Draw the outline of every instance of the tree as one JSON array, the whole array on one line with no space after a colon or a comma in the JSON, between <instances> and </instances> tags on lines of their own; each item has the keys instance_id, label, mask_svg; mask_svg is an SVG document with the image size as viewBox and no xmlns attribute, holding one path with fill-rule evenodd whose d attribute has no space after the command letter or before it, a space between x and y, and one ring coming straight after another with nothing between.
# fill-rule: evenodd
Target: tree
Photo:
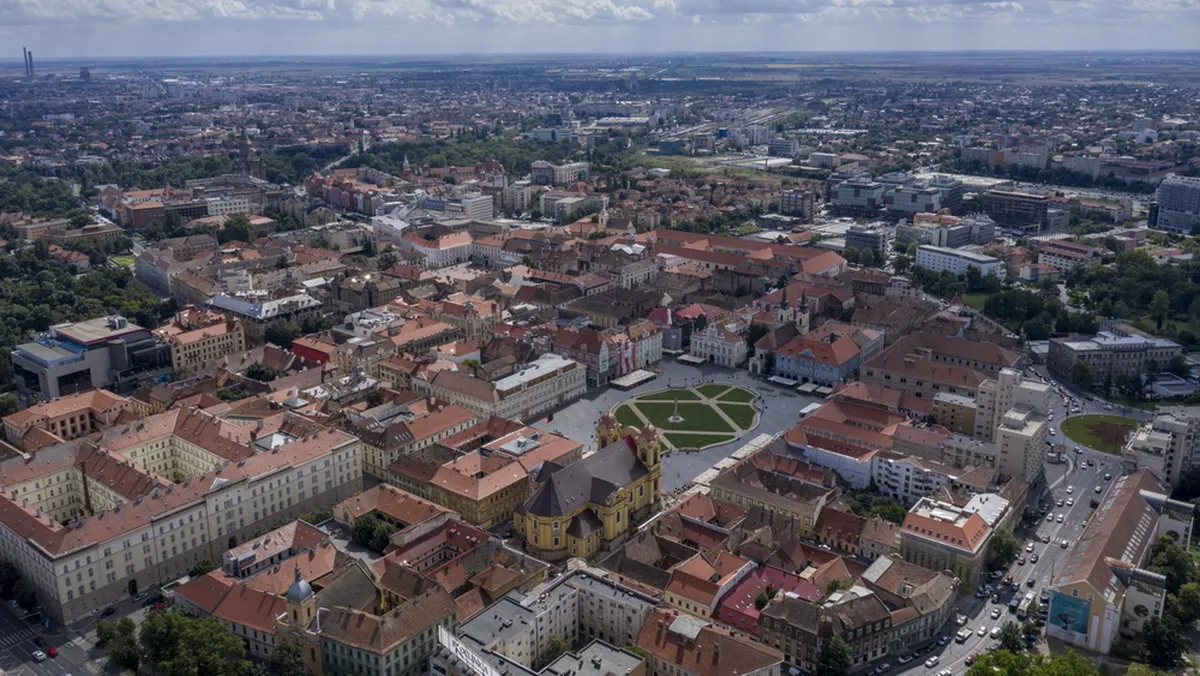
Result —
<instances>
[{"instance_id":1,"label":"tree","mask_svg":"<svg viewBox=\"0 0 1200 676\"><path fill-rule=\"evenodd\" d=\"M369 544L371 549L382 554L390 543L390 537L396 530L386 522L380 521L372 534Z\"/></svg>"},{"instance_id":2,"label":"tree","mask_svg":"<svg viewBox=\"0 0 1200 676\"><path fill-rule=\"evenodd\" d=\"M999 639L999 643L1001 648L1015 653L1023 650L1025 643L1023 635L1021 630L1017 623L1011 621L1007 621L1002 625Z\"/></svg>"},{"instance_id":3,"label":"tree","mask_svg":"<svg viewBox=\"0 0 1200 676\"><path fill-rule=\"evenodd\" d=\"M127 617L116 620L109 620L101 621L97 626L97 636L99 644L105 647L110 662L118 666L137 671L140 658L140 652L137 637L137 628L132 619Z\"/></svg>"},{"instance_id":4,"label":"tree","mask_svg":"<svg viewBox=\"0 0 1200 676\"><path fill-rule=\"evenodd\" d=\"M259 362L255 362L248 367L245 372L245 377L262 382L269 382L274 380L279 377L278 371Z\"/></svg>"},{"instance_id":5,"label":"tree","mask_svg":"<svg viewBox=\"0 0 1200 676\"><path fill-rule=\"evenodd\" d=\"M20 608L26 611L29 611L36 607L37 603L36 595L31 587L23 580L19 580L15 586L13 595Z\"/></svg>"},{"instance_id":6,"label":"tree","mask_svg":"<svg viewBox=\"0 0 1200 676\"><path fill-rule=\"evenodd\" d=\"M1143 627L1141 659L1153 666L1168 668L1172 668L1179 664L1184 653L1190 649L1191 641L1182 624L1174 617L1165 613L1161 618L1155 617L1147 621Z\"/></svg>"},{"instance_id":7,"label":"tree","mask_svg":"<svg viewBox=\"0 0 1200 676\"><path fill-rule=\"evenodd\" d=\"M765 325L755 322L750 325L746 338L747 344L752 350L757 341L766 335L770 329Z\"/></svg>"},{"instance_id":8,"label":"tree","mask_svg":"<svg viewBox=\"0 0 1200 676\"><path fill-rule=\"evenodd\" d=\"M203 674L207 676L241 676L245 645L227 626L215 618L191 618L172 611L149 614L142 622L138 637L142 652L142 663L159 673L172 674Z\"/></svg>"},{"instance_id":9,"label":"tree","mask_svg":"<svg viewBox=\"0 0 1200 676\"><path fill-rule=\"evenodd\" d=\"M6 393L0 396L0 418L16 412L20 409L20 400L14 393Z\"/></svg>"},{"instance_id":10,"label":"tree","mask_svg":"<svg viewBox=\"0 0 1200 676\"><path fill-rule=\"evenodd\" d=\"M1093 383L1093 370L1091 366L1082 361L1075 361L1072 365L1070 371L1070 379L1073 384L1084 389L1090 389Z\"/></svg>"},{"instance_id":11,"label":"tree","mask_svg":"<svg viewBox=\"0 0 1200 676\"><path fill-rule=\"evenodd\" d=\"M631 644L624 646L624 650L631 653L643 658L648 661L650 656L645 650L638 646Z\"/></svg>"},{"instance_id":12,"label":"tree","mask_svg":"<svg viewBox=\"0 0 1200 676\"><path fill-rule=\"evenodd\" d=\"M295 676L306 675L310 673L306 668L302 652L295 642L286 640L280 642L271 653L266 662L266 669L268 676Z\"/></svg>"},{"instance_id":13,"label":"tree","mask_svg":"<svg viewBox=\"0 0 1200 676\"><path fill-rule=\"evenodd\" d=\"M218 234L217 238L220 243L232 241L242 241L249 242L252 238L251 223L249 217L244 214L237 214L228 217L222 229Z\"/></svg>"},{"instance_id":14,"label":"tree","mask_svg":"<svg viewBox=\"0 0 1200 676\"><path fill-rule=\"evenodd\" d=\"M1178 593L1182 586L1193 578L1193 560L1187 551L1168 536L1160 536L1151 548L1148 569L1166 576L1167 593L1172 594Z\"/></svg>"},{"instance_id":15,"label":"tree","mask_svg":"<svg viewBox=\"0 0 1200 676\"><path fill-rule=\"evenodd\" d=\"M538 661L542 667L552 662L568 650L569 646L565 638L556 635L550 638L546 647L541 654Z\"/></svg>"},{"instance_id":16,"label":"tree","mask_svg":"<svg viewBox=\"0 0 1200 676\"><path fill-rule=\"evenodd\" d=\"M20 578L20 572L15 565L5 559L0 559L0 595L8 596Z\"/></svg>"},{"instance_id":17,"label":"tree","mask_svg":"<svg viewBox=\"0 0 1200 676\"><path fill-rule=\"evenodd\" d=\"M1167 612L1173 615L1186 627L1191 627L1200 617L1200 583L1194 582L1182 584L1177 594L1167 596Z\"/></svg>"},{"instance_id":18,"label":"tree","mask_svg":"<svg viewBox=\"0 0 1200 676\"><path fill-rule=\"evenodd\" d=\"M382 391L378 389L371 390L366 396L365 400L368 406L373 407L381 405L384 400L384 395Z\"/></svg>"},{"instance_id":19,"label":"tree","mask_svg":"<svg viewBox=\"0 0 1200 676\"><path fill-rule=\"evenodd\" d=\"M1167 291L1161 288L1154 293L1149 306L1149 313L1156 319L1157 328L1161 331L1164 321L1170 310L1170 297Z\"/></svg>"},{"instance_id":20,"label":"tree","mask_svg":"<svg viewBox=\"0 0 1200 676\"><path fill-rule=\"evenodd\" d=\"M827 596L835 593L841 590L848 589L854 584L850 579L832 579L827 584L825 592Z\"/></svg>"},{"instance_id":21,"label":"tree","mask_svg":"<svg viewBox=\"0 0 1200 676\"><path fill-rule=\"evenodd\" d=\"M1019 553L1021 545L1020 541L1010 532L1001 530L993 535L987 557L987 562L990 567L998 568L1008 565Z\"/></svg>"},{"instance_id":22,"label":"tree","mask_svg":"<svg viewBox=\"0 0 1200 676\"><path fill-rule=\"evenodd\" d=\"M1068 650L1065 654L1046 656L1010 651L1001 649L987 652L979 656L967 672L966 676L994 676L999 673L1008 676L1098 676L1099 672L1091 662L1072 650Z\"/></svg>"},{"instance_id":23,"label":"tree","mask_svg":"<svg viewBox=\"0 0 1200 676\"><path fill-rule=\"evenodd\" d=\"M350 540L355 544L364 547L371 547L372 541L377 528L381 523L377 517L372 514L367 514L357 519L351 527Z\"/></svg>"},{"instance_id":24,"label":"tree","mask_svg":"<svg viewBox=\"0 0 1200 676\"><path fill-rule=\"evenodd\" d=\"M301 330L299 325L293 321L277 320L267 325L264 329L264 338L265 342L281 347L290 348L292 341L301 335Z\"/></svg>"},{"instance_id":25,"label":"tree","mask_svg":"<svg viewBox=\"0 0 1200 676\"><path fill-rule=\"evenodd\" d=\"M210 559L204 559L194 563L189 572L190 577L200 577L217 568L218 564Z\"/></svg>"},{"instance_id":26,"label":"tree","mask_svg":"<svg viewBox=\"0 0 1200 676\"><path fill-rule=\"evenodd\" d=\"M816 676L843 676L848 673L853 663L853 651L850 645L841 636L835 635L822 646L819 652L815 672Z\"/></svg>"}]
</instances>

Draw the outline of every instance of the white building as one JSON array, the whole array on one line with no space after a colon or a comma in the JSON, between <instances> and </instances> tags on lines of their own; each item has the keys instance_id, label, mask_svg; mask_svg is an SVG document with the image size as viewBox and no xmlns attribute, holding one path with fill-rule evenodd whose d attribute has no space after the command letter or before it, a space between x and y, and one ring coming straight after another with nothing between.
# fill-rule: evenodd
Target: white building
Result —
<instances>
[{"instance_id":1,"label":"white building","mask_svg":"<svg viewBox=\"0 0 1200 676\"><path fill-rule=\"evenodd\" d=\"M712 363L733 368L739 367L748 357L748 346L741 332L744 328L741 321L726 319L710 321L703 329L692 334L690 346L690 355Z\"/></svg>"},{"instance_id":2,"label":"white building","mask_svg":"<svg viewBox=\"0 0 1200 676\"><path fill-rule=\"evenodd\" d=\"M416 252L423 257L419 264L425 269L436 269L466 262L470 260L473 249L473 242L471 234L466 231L459 231L435 237L425 237L411 232L407 233L399 240L398 244L401 248Z\"/></svg>"},{"instance_id":3,"label":"white building","mask_svg":"<svg viewBox=\"0 0 1200 676\"><path fill-rule=\"evenodd\" d=\"M532 418L578 399L586 392L586 367L578 362L547 352L511 374L492 383L457 371L440 371L430 380L419 378L413 381L414 388L441 399L461 405L482 417L497 417L522 420Z\"/></svg>"},{"instance_id":4,"label":"white building","mask_svg":"<svg viewBox=\"0 0 1200 676\"><path fill-rule=\"evenodd\" d=\"M1000 279L1004 279L1006 272L1004 261L994 257L971 252L928 245L918 247L915 263L916 266L938 272L947 271L959 276L966 274L968 268L973 267L977 268L983 276L994 275Z\"/></svg>"},{"instance_id":5,"label":"white building","mask_svg":"<svg viewBox=\"0 0 1200 676\"><path fill-rule=\"evenodd\" d=\"M1190 234L1195 226L1200 225L1200 178L1172 175L1168 175L1160 184L1156 191L1157 219L1150 226L1159 229L1168 230L1182 234Z\"/></svg>"},{"instance_id":6,"label":"white building","mask_svg":"<svg viewBox=\"0 0 1200 676\"><path fill-rule=\"evenodd\" d=\"M891 496L906 506L910 506L939 487L951 483L958 473L944 465L915 457L904 456L889 453L876 455L872 460L871 477L880 493Z\"/></svg>"}]
</instances>

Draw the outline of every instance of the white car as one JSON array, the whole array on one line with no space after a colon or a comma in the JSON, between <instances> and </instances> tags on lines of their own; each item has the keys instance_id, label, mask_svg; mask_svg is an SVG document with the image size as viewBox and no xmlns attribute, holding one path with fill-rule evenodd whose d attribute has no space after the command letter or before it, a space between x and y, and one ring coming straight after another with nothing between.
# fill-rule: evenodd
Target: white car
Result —
<instances>
[{"instance_id":1,"label":"white car","mask_svg":"<svg viewBox=\"0 0 1200 676\"><path fill-rule=\"evenodd\" d=\"M1067 505L1069 506L1073 506L1074 504L1074 500L1073 498L1069 498L1066 502Z\"/></svg>"},{"instance_id":2,"label":"white car","mask_svg":"<svg viewBox=\"0 0 1200 676\"><path fill-rule=\"evenodd\" d=\"M1094 490L1095 493L1098 494L1102 493L1102 487L1100 486L1096 486Z\"/></svg>"},{"instance_id":3,"label":"white car","mask_svg":"<svg viewBox=\"0 0 1200 676\"><path fill-rule=\"evenodd\" d=\"M991 636L992 638L996 638L1000 637L1001 629L998 625L991 630Z\"/></svg>"},{"instance_id":4,"label":"white car","mask_svg":"<svg viewBox=\"0 0 1200 676\"><path fill-rule=\"evenodd\" d=\"M1073 494L1073 486L1068 486L1066 489L1066 493L1069 494Z\"/></svg>"},{"instance_id":5,"label":"white car","mask_svg":"<svg viewBox=\"0 0 1200 676\"><path fill-rule=\"evenodd\" d=\"M935 655L928 658L924 663L927 668L931 668L935 666L939 663L939 656Z\"/></svg>"},{"instance_id":6,"label":"white car","mask_svg":"<svg viewBox=\"0 0 1200 676\"><path fill-rule=\"evenodd\" d=\"M997 607L992 610L991 617L993 619L998 619L1002 613L1001 609ZM982 631L986 631L986 627L980 630Z\"/></svg>"},{"instance_id":7,"label":"white car","mask_svg":"<svg viewBox=\"0 0 1200 676\"><path fill-rule=\"evenodd\" d=\"M1058 514L1056 518L1056 522L1059 523L1063 523L1064 519L1064 515L1062 514Z\"/></svg>"},{"instance_id":8,"label":"white car","mask_svg":"<svg viewBox=\"0 0 1200 676\"><path fill-rule=\"evenodd\" d=\"M1049 435L1052 436L1056 436L1056 430L1054 429L1050 429L1049 431Z\"/></svg>"},{"instance_id":9,"label":"white car","mask_svg":"<svg viewBox=\"0 0 1200 676\"><path fill-rule=\"evenodd\" d=\"M47 658L46 654L41 650L35 650L32 654L33 658L39 663L45 661Z\"/></svg>"},{"instance_id":10,"label":"white car","mask_svg":"<svg viewBox=\"0 0 1200 676\"><path fill-rule=\"evenodd\" d=\"M1056 503L1056 506L1061 507L1064 505L1064 500L1062 499L1058 499Z\"/></svg>"},{"instance_id":11,"label":"white car","mask_svg":"<svg viewBox=\"0 0 1200 676\"><path fill-rule=\"evenodd\" d=\"M982 637L987 635L987 628L985 627L980 627L977 631L978 636Z\"/></svg>"},{"instance_id":12,"label":"white car","mask_svg":"<svg viewBox=\"0 0 1200 676\"><path fill-rule=\"evenodd\" d=\"M1030 553L1034 551L1034 545L1032 542L1028 543L1026 548L1026 552L1030 552Z\"/></svg>"}]
</instances>

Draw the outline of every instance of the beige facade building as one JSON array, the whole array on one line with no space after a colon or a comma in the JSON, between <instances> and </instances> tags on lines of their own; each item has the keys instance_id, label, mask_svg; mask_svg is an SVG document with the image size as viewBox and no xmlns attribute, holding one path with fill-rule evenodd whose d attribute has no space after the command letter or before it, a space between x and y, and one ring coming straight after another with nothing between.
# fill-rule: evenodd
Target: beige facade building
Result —
<instances>
[{"instance_id":1,"label":"beige facade building","mask_svg":"<svg viewBox=\"0 0 1200 676\"><path fill-rule=\"evenodd\" d=\"M413 379L414 390L429 393L436 398L458 404L484 418L497 417L511 419L528 419L574 401L586 392L586 368L578 362L553 354L544 354L505 377L491 382L456 371L439 371L431 380Z\"/></svg>"},{"instance_id":2,"label":"beige facade building","mask_svg":"<svg viewBox=\"0 0 1200 676\"><path fill-rule=\"evenodd\" d=\"M115 428L87 441L80 439L40 450L36 464L17 457L0 463L0 556L14 564L32 587L41 606L58 622L73 622L136 593L181 577L199 560L220 560L222 553L281 519L291 519L310 509L335 503L358 491L362 478L360 441L288 412L281 412L254 426L237 425L195 409L175 409Z\"/></svg>"},{"instance_id":3,"label":"beige facade building","mask_svg":"<svg viewBox=\"0 0 1200 676\"><path fill-rule=\"evenodd\" d=\"M31 406L3 418L5 435L8 442L19 449L30 452L40 448L71 440L106 429L135 414L133 401L102 389L97 389L66 396Z\"/></svg>"},{"instance_id":4,"label":"beige facade building","mask_svg":"<svg viewBox=\"0 0 1200 676\"><path fill-rule=\"evenodd\" d=\"M234 318L228 319L221 314L189 305L176 314L170 323L154 331L170 344L172 365L176 378L192 375L207 365L227 355L246 351L246 339L242 322Z\"/></svg>"},{"instance_id":5,"label":"beige facade building","mask_svg":"<svg viewBox=\"0 0 1200 676\"><path fill-rule=\"evenodd\" d=\"M988 544L995 529L1002 521L1008 509L1008 502L996 494L978 494L963 507L923 497L910 511L900 531L900 551L904 560L934 571L950 571L960 580L960 592L973 591L982 580Z\"/></svg>"}]
</instances>

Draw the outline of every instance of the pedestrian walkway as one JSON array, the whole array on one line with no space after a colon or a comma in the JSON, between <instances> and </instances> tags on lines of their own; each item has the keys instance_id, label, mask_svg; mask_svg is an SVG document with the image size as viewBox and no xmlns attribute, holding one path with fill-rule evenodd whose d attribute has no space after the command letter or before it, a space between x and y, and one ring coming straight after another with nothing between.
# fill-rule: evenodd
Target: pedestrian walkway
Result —
<instances>
[{"instance_id":1,"label":"pedestrian walkway","mask_svg":"<svg viewBox=\"0 0 1200 676\"><path fill-rule=\"evenodd\" d=\"M38 633L38 629L29 627L17 632L0 636L0 648L7 648L30 639Z\"/></svg>"}]
</instances>

